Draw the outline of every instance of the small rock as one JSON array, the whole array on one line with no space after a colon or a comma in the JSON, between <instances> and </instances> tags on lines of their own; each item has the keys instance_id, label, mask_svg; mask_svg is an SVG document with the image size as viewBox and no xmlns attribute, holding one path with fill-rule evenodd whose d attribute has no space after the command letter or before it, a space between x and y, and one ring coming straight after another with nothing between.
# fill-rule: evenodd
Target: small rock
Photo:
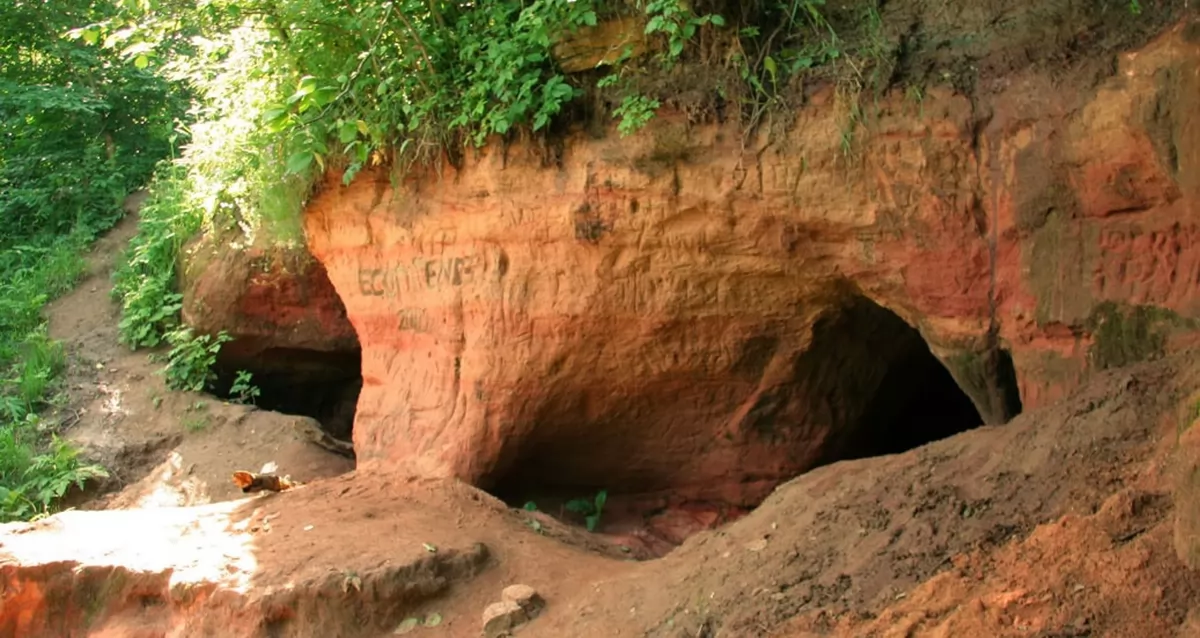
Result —
<instances>
[{"instance_id":1,"label":"small rock","mask_svg":"<svg viewBox=\"0 0 1200 638\"><path fill-rule=\"evenodd\" d=\"M545 601L532 587L521 584L514 584L505 588L502 593L502 600L515 603L522 608L529 619L536 618L545 606Z\"/></svg>"},{"instance_id":2,"label":"small rock","mask_svg":"<svg viewBox=\"0 0 1200 638\"><path fill-rule=\"evenodd\" d=\"M750 551L754 552L758 552L763 550L767 547L768 543L767 539L763 538L764 539L759 539L746 544L746 548Z\"/></svg>"},{"instance_id":3,"label":"small rock","mask_svg":"<svg viewBox=\"0 0 1200 638\"><path fill-rule=\"evenodd\" d=\"M528 620L525 612L520 605L512 600L490 604L483 613L483 634L485 638L500 638L511 635L511 631Z\"/></svg>"}]
</instances>

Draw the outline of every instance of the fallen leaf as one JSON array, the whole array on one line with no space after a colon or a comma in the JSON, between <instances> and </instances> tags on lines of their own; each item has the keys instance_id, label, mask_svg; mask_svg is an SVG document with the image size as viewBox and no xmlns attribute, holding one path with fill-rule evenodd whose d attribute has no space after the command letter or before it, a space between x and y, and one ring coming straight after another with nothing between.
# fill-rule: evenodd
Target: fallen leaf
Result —
<instances>
[{"instance_id":1,"label":"fallen leaf","mask_svg":"<svg viewBox=\"0 0 1200 638\"><path fill-rule=\"evenodd\" d=\"M442 621L442 616L438 613L435 612L426 617L424 625L427 627L434 627L440 625Z\"/></svg>"},{"instance_id":2,"label":"fallen leaf","mask_svg":"<svg viewBox=\"0 0 1200 638\"><path fill-rule=\"evenodd\" d=\"M400 623L393 632L393 634L400 635L409 633L415 629L420 625L420 619L411 616Z\"/></svg>"}]
</instances>

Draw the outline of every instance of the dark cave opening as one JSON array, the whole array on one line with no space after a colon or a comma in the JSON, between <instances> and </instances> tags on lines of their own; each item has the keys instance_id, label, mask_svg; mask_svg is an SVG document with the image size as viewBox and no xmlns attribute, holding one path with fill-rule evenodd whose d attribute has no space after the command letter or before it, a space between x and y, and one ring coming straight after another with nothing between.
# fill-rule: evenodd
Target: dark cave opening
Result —
<instances>
[{"instance_id":1,"label":"dark cave opening","mask_svg":"<svg viewBox=\"0 0 1200 638\"><path fill-rule=\"evenodd\" d=\"M252 374L251 382L261 392L253 402L259 408L287 414L311 417L320 423L323 430L336 439L351 444L357 400L362 386L360 350L331 352L289 348L252 349L233 341L222 351L215 368L217 379L214 384L215 394L229 400L236 399L232 391L238 373L243 370Z\"/></svg>"},{"instance_id":2,"label":"dark cave opening","mask_svg":"<svg viewBox=\"0 0 1200 638\"><path fill-rule=\"evenodd\" d=\"M903 452L984 425L981 409L996 412L996 395L1005 421L1021 411L1011 358L999 347L965 357L971 365L956 363L959 379L935 356L919 331L891 311L861 295L849 295L841 305L824 313L813 326L811 345L788 362L790 375L758 396L739 424L740 434L718 442L722 445L774 446L778 458L803 457L789 472L770 474L745 466L743 480L770 483L758 496L729 499L680 497L680 489L695 491L696 479L679 462L662 462L644 451L664 443L646 443L645 425L664 413L694 404L648 385L616 402L600 388L606 408L599 411L588 390L561 395L543 407L529 437L515 444L511 459L482 482L483 487L515 508L534 502L538 511L567 524L584 525L586 502L606 488L607 504L598 531L627 538L632 528L645 540L647 530L658 539L642 558L663 555L693 533L735 520L757 506L773 487L817 467L843 461ZM722 377L726 384L740 383L739 376L753 377L742 396L752 395L762 370L775 355L780 339L778 334L749 335L742 351L760 353L755 371L747 371L742 356ZM718 431L713 425L698 425L678 437ZM693 393L703 393L714 387L697 378Z\"/></svg>"},{"instance_id":3,"label":"dark cave opening","mask_svg":"<svg viewBox=\"0 0 1200 638\"><path fill-rule=\"evenodd\" d=\"M832 429L817 466L840 461L900 453L983 425L984 421L975 403L960 386L947 368L932 352L920 333L893 312L864 297L857 297L840 312L821 321L814 327L813 346L796 364L803 369L807 357L843 360L836 368L856 372L834 382L846 399L845 422Z\"/></svg>"}]
</instances>

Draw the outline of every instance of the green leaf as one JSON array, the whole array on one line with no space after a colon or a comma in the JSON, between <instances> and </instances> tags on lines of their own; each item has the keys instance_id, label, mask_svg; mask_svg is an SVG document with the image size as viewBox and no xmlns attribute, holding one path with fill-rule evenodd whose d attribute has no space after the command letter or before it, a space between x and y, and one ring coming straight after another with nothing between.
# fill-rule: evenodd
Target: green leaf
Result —
<instances>
[{"instance_id":1,"label":"green leaf","mask_svg":"<svg viewBox=\"0 0 1200 638\"><path fill-rule=\"evenodd\" d=\"M311 95L310 99L315 106L324 106L333 101L339 95L339 89L332 87L327 87L314 91Z\"/></svg>"},{"instance_id":2,"label":"green leaf","mask_svg":"<svg viewBox=\"0 0 1200 638\"><path fill-rule=\"evenodd\" d=\"M314 157L314 153L310 150L306 150L293 153L286 162L286 173L300 173L306 170L312 164Z\"/></svg>"},{"instance_id":3,"label":"green leaf","mask_svg":"<svg viewBox=\"0 0 1200 638\"><path fill-rule=\"evenodd\" d=\"M145 69L149 65L149 61L146 55L142 54L137 56L134 61L135 67L139 69Z\"/></svg>"},{"instance_id":4,"label":"green leaf","mask_svg":"<svg viewBox=\"0 0 1200 638\"><path fill-rule=\"evenodd\" d=\"M96 44L99 40L100 31L96 28L87 28L82 33L82 37L85 43L92 45Z\"/></svg>"},{"instance_id":5,"label":"green leaf","mask_svg":"<svg viewBox=\"0 0 1200 638\"><path fill-rule=\"evenodd\" d=\"M262 115L262 119L264 123L270 123L283 117L288 113L288 109L281 107L271 108L264 111Z\"/></svg>"},{"instance_id":6,"label":"green leaf","mask_svg":"<svg viewBox=\"0 0 1200 638\"><path fill-rule=\"evenodd\" d=\"M713 25L720 27L724 27L726 24L725 19L719 14L713 14L710 16L710 20Z\"/></svg>"},{"instance_id":7,"label":"green leaf","mask_svg":"<svg viewBox=\"0 0 1200 638\"><path fill-rule=\"evenodd\" d=\"M774 59L770 56L766 56L764 59L764 67L769 74L773 83L777 82L777 65Z\"/></svg>"},{"instance_id":8,"label":"green leaf","mask_svg":"<svg viewBox=\"0 0 1200 638\"><path fill-rule=\"evenodd\" d=\"M594 505L592 501L587 499L572 499L565 504L565 508L569 511L574 513L588 515L593 511Z\"/></svg>"}]
</instances>

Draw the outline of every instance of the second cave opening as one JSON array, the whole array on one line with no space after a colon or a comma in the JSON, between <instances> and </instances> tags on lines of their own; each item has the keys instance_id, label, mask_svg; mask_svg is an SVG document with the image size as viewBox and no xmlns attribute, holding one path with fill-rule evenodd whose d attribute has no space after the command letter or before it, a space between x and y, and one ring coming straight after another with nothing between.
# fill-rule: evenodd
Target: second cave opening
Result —
<instances>
[{"instance_id":1,"label":"second cave opening","mask_svg":"<svg viewBox=\"0 0 1200 638\"><path fill-rule=\"evenodd\" d=\"M552 511L579 525L585 520L563 508L570 500L591 499L604 490L608 505L597 531L620 535L631 529L630 518L661 540L650 553L660 556L692 533L728 522L754 508L772 487L815 468L837 462L902 452L978 427L986 422L976 404L916 330L892 311L861 295L850 295L815 321L808 347L787 361L787 375L767 391L755 391L756 380L746 386L747 407L736 435L721 434L720 422L728 423L729 416L716 416L712 425L690 424L689 437L708 430L715 445L746 446L748 453L762 455L763 445L773 448L780 468L790 465L791 471L753 474L759 467L748 468L747 479L769 484L755 496L730 500L681 496L682 491L718 494L720 487L708 490L696 481L728 481L722 474L678 476L687 462L656 461L655 446L670 454L671 438L654 440L655 422L673 409L680 396L654 389L655 380L647 380L639 392L620 401L606 401L604 410L587 409L589 392L604 394L603 389L584 388L546 404L536 425L515 445L512 460L486 479L486 488L516 508L534 501L541 511ZM1015 376L1003 350L995 358L1003 364L983 371L989 385L1007 397L1016 398ZM779 361L778 335L750 335L741 351L758 353L764 370L768 359ZM704 393L712 381L697 379L692 393ZM736 363L726 377L734 384L741 371ZM1004 409L1009 417L1020 411L1018 400ZM657 414L639 406L654 404Z\"/></svg>"}]
</instances>

